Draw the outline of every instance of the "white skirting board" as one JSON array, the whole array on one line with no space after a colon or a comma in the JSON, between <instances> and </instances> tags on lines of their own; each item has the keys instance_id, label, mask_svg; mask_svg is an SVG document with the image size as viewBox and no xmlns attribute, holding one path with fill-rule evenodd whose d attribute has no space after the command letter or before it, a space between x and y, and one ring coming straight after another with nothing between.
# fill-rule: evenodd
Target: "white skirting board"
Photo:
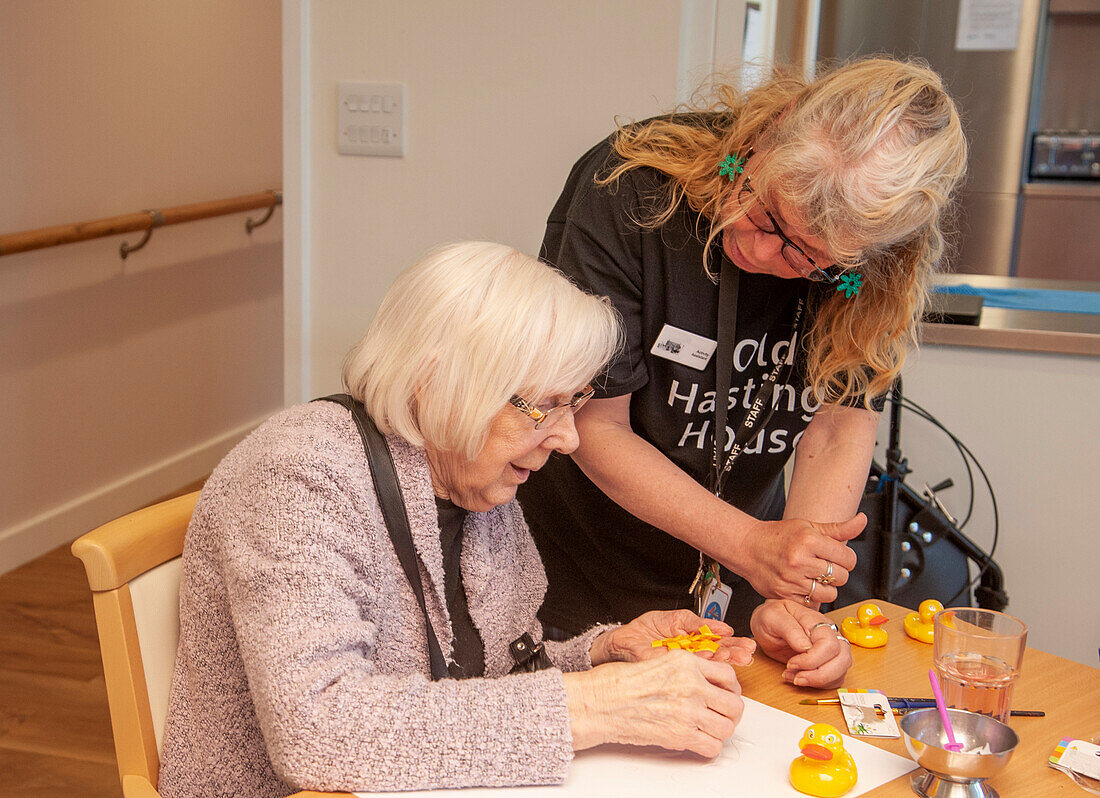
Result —
<instances>
[{"instance_id":1,"label":"white skirting board","mask_svg":"<svg viewBox=\"0 0 1100 798\"><path fill-rule=\"evenodd\" d=\"M267 414L261 417L134 473L122 479L107 484L9 528L0 530L0 573L5 573L69 541L100 525L129 512L208 474L235 445L267 418Z\"/></svg>"}]
</instances>

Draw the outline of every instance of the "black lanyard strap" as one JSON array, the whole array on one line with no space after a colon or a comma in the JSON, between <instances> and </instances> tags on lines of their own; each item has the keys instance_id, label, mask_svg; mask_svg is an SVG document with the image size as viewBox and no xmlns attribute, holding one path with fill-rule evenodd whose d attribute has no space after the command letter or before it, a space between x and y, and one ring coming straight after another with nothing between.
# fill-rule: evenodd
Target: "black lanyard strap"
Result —
<instances>
[{"instance_id":1,"label":"black lanyard strap","mask_svg":"<svg viewBox=\"0 0 1100 798\"><path fill-rule=\"evenodd\" d=\"M807 293L805 287L800 292L794 314L789 355L776 363L770 372L762 377L763 381L731 442L729 455L723 461L721 455L726 450L728 405L733 373L740 270L727 258L723 258L719 285L718 338L716 350L716 382L714 398L714 450L710 489L719 498L726 478L738 458L752 438L754 430L765 428L775 410L772 399L779 380L788 378L793 364L798 335L802 323ZM694 597L696 613L702 614L712 588L721 586L720 562L700 552L698 572L688 590Z\"/></svg>"},{"instance_id":2,"label":"black lanyard strap","mask_svg":"<svg viewBox=\"0 0 1100 798\"><path fill-rule=\"evenodd\" d=\"M732 380L733 358L736 341L736 328L740 270L728 258L724 258L720 275L718 323L718 340L716 352L716 381L714 405L715 414L713 470L711 490L720 497L724 482L734 463L751 440L753 431L757 429L763 430L775 410L772 398L780 378L789 374L793 363L797 341L806 303L806 291L800 292L792 323L791 344L789 355L777 362L763 380L729 447L729 454L723 463L722 455L727 449L727 421L729 396Z\"/></svg>"}]
</instances>

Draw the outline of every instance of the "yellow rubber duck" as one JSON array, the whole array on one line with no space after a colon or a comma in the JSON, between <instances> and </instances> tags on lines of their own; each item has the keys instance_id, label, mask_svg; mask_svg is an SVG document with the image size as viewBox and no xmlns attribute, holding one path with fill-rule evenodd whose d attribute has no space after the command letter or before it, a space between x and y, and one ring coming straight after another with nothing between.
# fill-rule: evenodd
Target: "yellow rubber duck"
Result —
<instances>
[{"instance_id":1,"label":"yellow rubber duck","mask_svg":"<svg viewBox=\"0 0 1100 798\"><path fill-rule=\"evenodd\" d=\"M904 619L904 627L907 635L912 639L929 644L933 643L934 635L934 625L933 620L936 613L944 609L942 603L934 599L928 599L920 603L918 612L912 612L907 614Z\"/></svg>"},{"instance_id":2,"label":"yellow rubber duck","mask_svg":"<svg viewBox=\"0 0 1100 798\"><path fill-rule=\"evenodd\" d=\"M883 646L887 643L888 637L886 630L877 627L890 620L883 616L881 610L875 603L864 603L858 608L856 617L849 617L844 619L841 626L841 632L850 643L866 648L875 648Z\"/></svg>"},{"instance_id":3,"label":"yellow rubber duck","mask_svg":"<svg viewBox=\"0 0 1100 798\"><path fill-rule=\"evenodd\" d=\"M790 784L800 792L821 798L834 798L847 792L855 785L858 776L856 766L852 757L844 748L841 735L836 728L828 724L814 724L808 728L798 743L802 755L792 761L789 772Z\"/></svg>"}]
</instances>

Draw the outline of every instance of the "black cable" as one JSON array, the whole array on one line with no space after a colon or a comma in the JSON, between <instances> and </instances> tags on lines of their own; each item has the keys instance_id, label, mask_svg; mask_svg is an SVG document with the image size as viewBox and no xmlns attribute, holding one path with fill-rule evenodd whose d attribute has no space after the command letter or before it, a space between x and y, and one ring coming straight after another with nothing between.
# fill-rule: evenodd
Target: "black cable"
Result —
<instances>
[{"instance_id":1,"label":"black cable","mask_svg":"<svg viewBox=\"0 0 1100 798\"><path fill-rule=\"evenodd\" d=\"M903 397L903 405L906 409L933 424L946 434L953 442L959 454L967 474L969 493L967 511L963 521L959 523L957 527L960 531L964 529L971 518L974 506L976 490L973 473L967 456L960 441L935 418L914 403ZM910 402L911 406L906 406L904 402Z\"/></svg>"},{"instance_id":2,"label":"black cable","mask_svg":"<svg viewBox=\"0 0 1100 798\"><path fill-rule=\"evenodd\" d=\"M969 466L968 459L973 461L979 470L990 494L994 515L994 533L993 550L996 546L999 522L995 496L990 480L980 463L970 450L960 440L926 409L910 399L904 397L903 402L912 406L906 408L938 427L950 438L962 455L971 485L971 496L966 520L969 520L972 510L974 499L974 491L972 471ZM957 528L961 529L965 525L965 521Z\"/></svg>"},{"instance_id":3,"label":"black cable","mask_svg":"<svg viewBox=\"0 0 1100 798\"><path fill-rule=\"evenodd\" d=\"M951 439L960 455L968 476L969 490L969 495L967 515L963 522L956 527L960 531L970 519L975 499L975 488L973 474L969 464L969 460L960 441L940 422L925 409L903 396L902 407L936 426ZM968 592L985 571L979 571L977 579L973 580L964 579L963 585L953 598L947 602L947 606L954 604L963 593Z\"/></svg>"},{"instance_id":4,"label":"black cable","mask_svg":"<svg viewBox=\"0 0 1100 798\"><path fill-rule=\"evenodd\" d=\"M993 560L999 539L999 513L994 491L990 479L981 464L965 444L964 444L928 411L917 403L907 398L903 398L903 407L926 419L944 432L966 456L970 458L978 469L988 489L992 505L993 519L993 537L992 544L985 563L979 570L978 574L971 580L948 602L948 607L974 587L980 580ZM973 502L973 494L970 501Z\"/></svg>"}]
</instances>

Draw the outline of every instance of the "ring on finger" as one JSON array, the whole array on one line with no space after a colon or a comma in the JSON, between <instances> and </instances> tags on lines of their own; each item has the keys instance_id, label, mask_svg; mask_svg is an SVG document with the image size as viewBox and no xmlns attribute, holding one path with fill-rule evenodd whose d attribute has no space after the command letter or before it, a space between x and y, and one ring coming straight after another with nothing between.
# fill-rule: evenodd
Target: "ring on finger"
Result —
<instances>
[{"instance_id":1,"label":"ring on finger","mask_svg":"<svg viewBox=\"0 0 1100 798\"><path fill-rule=\"evenodd\" d=\"M817 585L817 581L811 581L811 586L809 592L803 599L804 604L808 606L812 603L812 598Z\"/></svg>"},{"instance_id":2,"label":"ring on finger","mask_svg":"<svg viewBox=\"0 0 1100 798\"><path fill-rule=\"evenodd\" d=\"M834 563L830 561L826 570L825 573L817 577L815 581L827 586L833 583Z\"/></svg>"},{"instance_id":3,"label":"ring on finger","mask_svg":"<svg viewBox=\"0 0 1100 798\"><path fill-rule=\"evenodd\" d=\"M834 633L836 638L840 641L847 644L851 648L851 642L844 636L836 625L836 624L829 621L822 621L812 625L806 634L813 636L812 635L815 630L820 627L824 627L828 628Z\"/></svg>"}]
</instances>

